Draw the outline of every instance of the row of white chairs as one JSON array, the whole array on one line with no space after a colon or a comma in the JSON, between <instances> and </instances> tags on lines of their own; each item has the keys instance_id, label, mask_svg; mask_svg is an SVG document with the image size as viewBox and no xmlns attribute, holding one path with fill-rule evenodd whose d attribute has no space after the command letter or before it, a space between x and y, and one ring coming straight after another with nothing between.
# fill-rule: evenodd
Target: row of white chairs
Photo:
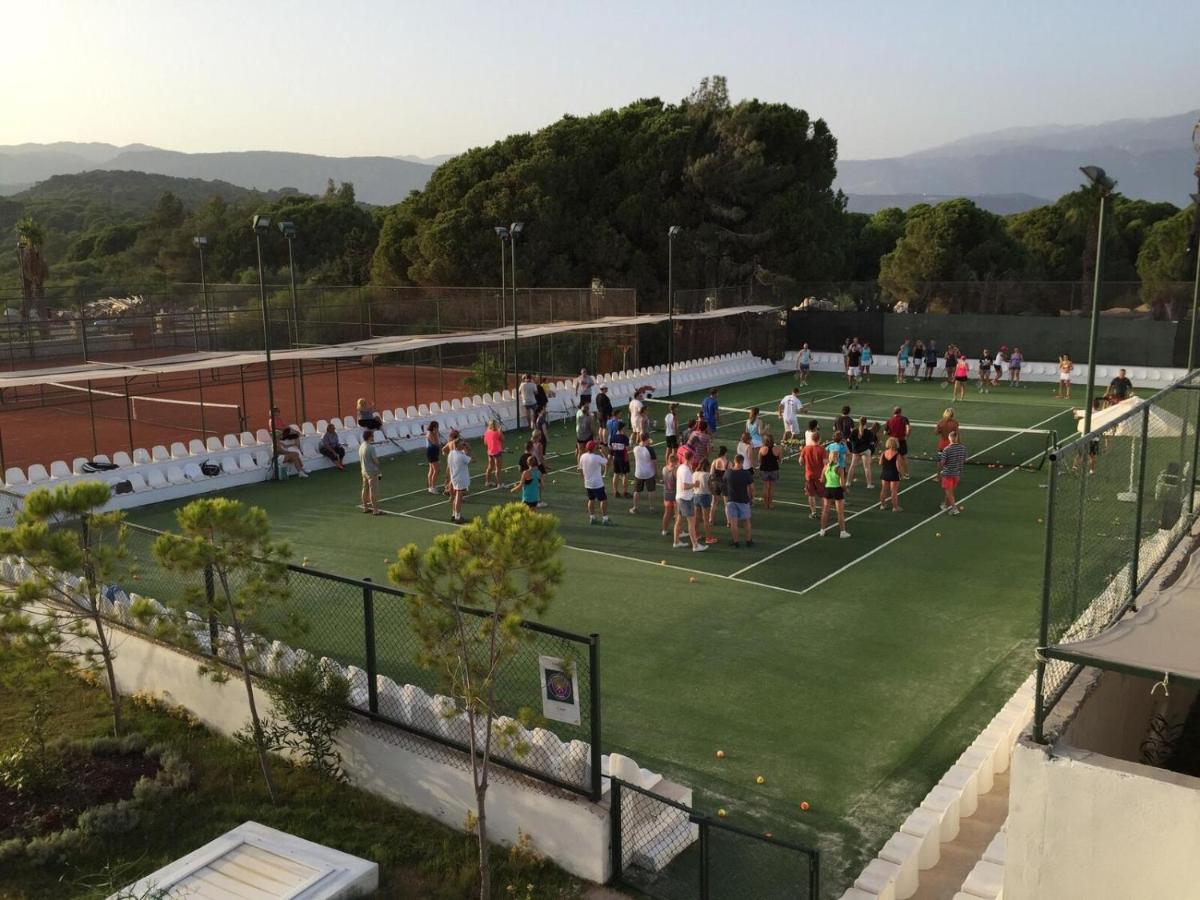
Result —
<instances>
[{"instance_id":1,"label":"row of white chairs","mask_svg":"<svg viewBox=\"0 0 1200 900\"><path fill-rule=\"evenodd\" d=\"M199 469L200 462L215 462L228 474L269 467L271 438L266 428L202 440L197 438L150 447L74 459L70 465L58 459L47 466L37 462L25 469L10 466L4 473L5 487L18 489L85 478L100 478L110 483L131 480L135 492L208 478ZM516 413L512 391L506 390L447 401L381 410L385 454L418 448L431 421L437 421L443 434L454 428L468 438L480 436L493 418L505 428L514 428ZM727 380L763 374L771 369L770 363L743 352L680 362L672 370L675 387L715 387ZM300 450L304 459L318 459L320 440L331 422L335 427L352 463L363 432L352 415L299 423L293 426L301 433ZM664 391L666 384L666 365L600 374L596 383L607 385L613 404L624 405L637 389L648 384ZM560 381L548 386L555 395L550 404L550 418L557 420L574 415L575 395L574 382ZM84 469L91 461L118 466L110 472L90 473Z\"/></svg>"},{"instance_id":2,"label":"row of white chairs","mask_svg":"<svg viewBox=\"0 0 1200 900\"><path fill-rule=\"evenodd\" d=\"M932 869L940 860L940 845L952 841L958 836L961 820L975 814L980 796L993 790L995 775L1007 771L1014 743L1028 724L1033 711L1034 685L1032 675L1017 691L951 767L863 870L852 886L842 896L841 900L905 900L917 893L921 871ZM960 895L975 900L1001 900L1003 889L1003 837L993 842L962 885Z\"/></svg>"}]
</instances>

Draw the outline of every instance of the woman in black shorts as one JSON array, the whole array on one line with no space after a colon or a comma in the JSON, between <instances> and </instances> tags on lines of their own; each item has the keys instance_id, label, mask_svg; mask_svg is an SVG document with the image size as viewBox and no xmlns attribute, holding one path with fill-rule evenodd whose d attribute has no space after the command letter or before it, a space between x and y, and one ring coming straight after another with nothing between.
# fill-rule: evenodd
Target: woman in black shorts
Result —
<instances>
[{"instance_id":1,"label":"woman in black shorts","mask_svg":"<svg viewBox=\"0 0 1200 900\"><path fill-rule=\"evenodd\" d=\"M899 464L900 460L899 441L893 437L889 437L885 443L885 448L880 457L881 472L880 474L881 482L880 509L886 509L886 500L890 497L893 513L902 511L898 499L898 486L900 479Z\"/></svg>"},{"instance_id":2,"label":"woman in black shorts","mask_svg":"<svg viewBox=\"0 0 1200 900\"><path fill-rule=\"evenodd\" d=\"M726 495L725 475L729 465L726 446L722 445L718 447L717 454L710 467L710 490L714 500L714 506L718 512L724 512L724 504L719 498Z\"/></svg>"},{"instance_id":3,"label":"woman in black shorts","mask_svg":"<svg viewBox=\"0 0 1200 900\"><path fill-rule=\"evenodd\" d=\"M426 428L426 445L425 449L428 466L427 473L427 491L432 494L437 494L439 490L438 484L442 444L439 432L439 424L435 421L431 421Z\"/></svg>"},{"instance_id":4,"label":"woman in black shorts","mask_svg":"<svg viewBox=\"0 0 1200 900\"><path fill-rule=\"evenodd\" d=\"M775 445L773 437L769 434L765 437L763 445L759 450L759 457L761 477L764 484L763 495L763 510L771 509L775 484L779 480L781 449Z\"/></svg>"},{"instance_id":5,"label":"woman in black shorts","mask_svg":"<svg viewBox=\"0 0 1200 900\"><path fill-rule=\"evenodd\" d=\"M872 462L877 443L877 432L869 426L866 417L860 417L858 423L851 431L847 443L851 454L851 458L847 473L846 486L852 486L856 467L861 466L864 474L867 488L873 488L873 475Z\"/></svg>"}]
</instances>

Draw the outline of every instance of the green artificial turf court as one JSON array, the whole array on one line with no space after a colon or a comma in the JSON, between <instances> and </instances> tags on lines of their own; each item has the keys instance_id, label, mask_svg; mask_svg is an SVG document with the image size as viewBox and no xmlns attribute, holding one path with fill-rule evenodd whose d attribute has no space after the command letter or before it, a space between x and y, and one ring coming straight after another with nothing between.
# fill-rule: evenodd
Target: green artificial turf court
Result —
<instances>
[{"instance_id":1,"label":"green artificial turf court","mask_svg":"<svg viewBox=\"0 0 1200 900\"><path fill-rule=\"evenodd\" d=\"M803 496L803 472L793 457L785 461L774 510L753 510L755 547L734 549L723 541L702 554L675 548L660 533L661 491L653 515L629 515L629 501L612 500L610 528L587 524L581 479L573 464L573 425L554 423L546 498L560 523L566 579L544 622L576 632L601 634L603 746L695 788L698 809L726 808L729 821L820 846L825 893L842 889L1028 673L1038 624L1046 473L1035 468L1047 437L986 427L1052 429L1073 434L1072 402L1053 399L1053 386L1038 383L981 394L975 384L955 407L966 432L968 450L1004 467L968 466L958 493L965 512L955 519L940 514L934 463L913 458L911 479L901 483L903 513L877 510L878 491L855 485L847 502L849 540L818 536ZM239 489L233 496L268 510L274 531L316 568L383 581L397 547L452 529L447 501L426 493L423 453L386 458L381 493L388 516L370 517L357 510L358 474L331 472ZM813 374L802 395L828 435L829 421L847 403L854 414L882 422L898 404L914 423L914 452L933 447L931 427L951 399L941 382L897 384L886 374L852 392L833 374ZM772 415L795 378L780 375L721 388L722 424L715 442L733 450L750 405ZM299 610L318 623L305 645L350 663L361 642L361 609L340 615L308 595ZM130 519L157 528L171 528L175 503L134 510ZM463 514L476 515L514 495L482 487L473 492ZM513 470L523 437L509 435L507 463ZM473 440L476 478L482 483L483 443ZM700 403L703 391L679 396L681 404ZM661 423L663 408L654 402L652 416Z\"/></svg>"}]
</instances>

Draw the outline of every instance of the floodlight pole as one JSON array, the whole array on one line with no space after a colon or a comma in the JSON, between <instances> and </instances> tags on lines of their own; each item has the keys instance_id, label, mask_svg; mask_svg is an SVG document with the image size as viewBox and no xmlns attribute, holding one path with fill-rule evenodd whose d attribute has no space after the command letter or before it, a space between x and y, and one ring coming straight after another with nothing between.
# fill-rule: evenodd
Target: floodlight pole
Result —
<instances>
[{"instance_id":1,"label":"floodlight pole","mask_svg":"<svg viewBox=\"0 0 1200 900\"><path fill-rule=\"evenodd\" d=\"M297 232L293 223L280 223L280 229L285 235L288 247L289 271L290 286L292 303L292 311L295 333L294 348L299 342L300 330L300 323L295 275L293 243ZM307 421L303 359L298 357L297 361L298 365L299 391L301 418Z\"/></svg>"},{"instance_id":2,"label":"floodlight pole","mask_svg":"<svg viewBox=\"0 0 1200 900\"><path fill-rule=\"evenodd\" d=\"M1197 317L1197 307L1200 302L1200 232L1196 233L1196 238L1192 243L1192 251L1196 258L1193 291L1193 297L1189 343L1187 361L1187 372L1192 372L1196 339ZM1200 192L1190 195L1196 208L1195 215L1200 218Z\"/></svg>"},{"instance_id":3,"label":"floodlight pole","mask_svg":"<svg viewBox=\"0 0 1200 900\"><path fill-rule=\"evenodd\" d=\"M517 311L517 297L515 248L517 241L523 230L523 222L510 224L509 232L511 261L512 293L513 341L514 428L520 428L520 379L518 355L519 339L519 330Z\"/></svg>"},{"instance_id":4,"label":"floodlight pole","mask_svg":"<svg viewBox=\"0 0 1200 900\"><path fill-rule=\"evenodd\" d=\"M276 460L277 447L275 433L275 402L273 388L273 379L271 355L271 342L261 243L261 232L257 225L258 217L255 217L256 225L254 229L256 245L261 307L264 335L264 344L268 399L268 423L272 447L271 472L271 480L278 480L278 467ZM266 226L269 227L269 219Z\"/></svg>"},{"instance_id":5,"label":"floodlight pole","mask_svg":"<svg viewBox=\"0 0 1200 900\"><path fill-rule=\"evenodd\" d=\"M204 249L207 242L206 238L197 235L193 241L199 252L200 276L202 291L202 306L205 316L207 343L207 349L212 350L212 337L211 314L207 292Z\"/></svg>"},{"instance_id":6,"label":"floodlight pole","mask_svg":"<svg viewBox=\"0 0 1200 900\"><path fill-rule=\"evenodd\" d=\"M668 397L673 397L673 377L674 335L673 312L674 305L673 300L673 240L680 230L680 226L671 226L668 230L668 322L669 326L668 339Z\"/></svg>"},{"instance_id":7,"label":"floodlight pole","mask_svg":"<svg viewBox=\"0 0 1200 900\"><path fill-rule=\"evenodd\" d=\"M1085 166L1082 171L1100 190L1100 206L1097 233L1097 247L1094 273L1093 294L1089 334L1088 367L1083 429L1085 435L1090 433L1094 400L1096 360L1096 347L1098 335L1101 275L1103 259L1103 250L1105 211L1107 199L1116 183L1107 177L1103 170Z\"/></svg>"}]
</instances>

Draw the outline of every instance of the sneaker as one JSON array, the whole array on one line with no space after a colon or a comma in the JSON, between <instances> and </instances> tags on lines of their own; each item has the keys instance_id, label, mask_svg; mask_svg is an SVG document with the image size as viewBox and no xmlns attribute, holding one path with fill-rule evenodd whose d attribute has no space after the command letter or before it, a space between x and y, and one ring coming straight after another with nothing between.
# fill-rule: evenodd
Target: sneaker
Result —
<instances>
[{"instance_id":1,"label":"sneaker","mask_svg":"<svg viewBox=\"0 0 1200 900\"><path fill-rule=\"evenodd\" d=\"M708 550L708 546L704 544L698 544L692 547L692 552L703 552Z\"/></svg>"},{"instance_id":2,"label":"sneaker","mask_svg":"<svg viewBox=\"0 0 1200 900\"><path fill-rule=\"evenodd\" d=\"M731 540L729 543L731 547L737 548L741 547L740 542Z\"/></svg>"},{"instance_id":3,"label":"sneaker","mask_svg":"<svg viewBox=\"0 0 1200 900\"><path fill-rule=\"evenodd\" d=\"M435 495L441 492L435 487L431 487L427 489L428 494Z\"/></svg>"},{"instance_id":4,"label":"sneaker","mask_svg":"<svg viewBox=\"0 0 1200 900\"><path fill-rule=\"evenodd\" d=\"M826 528L821 528L819 531L819 537L824 537L826 532Z\"/></svg>"},{"instance_id":5,"label":"sneaker","mask_svg":"<svg viewBox=\"0 0 1200 900\"><path fill-rule=\"evenodd\" d=\"M943 502L939 504L939 510L943 510L943 511L947 509L947 506L945 502Z\"/></svg>"},{"instance_id":6,"label":"sneaker","mask_svg":"<svg viewBox=\"0 0 1200 900\"><path fill-rule=\"evenodd\" d=\"M549 504L544 501L539 501L537 505L538 508L545 508L549 506Z\"/></svg>"},{"instance_id":7,"label":"sneaker","mask_svg":"<svg viewBox=\"0 0 1200 900\"><path fill-rule=\"evenodd\" d=\"M957 516L961 514L961 510L957 507L954 507L950 509L948 514L952 516Z\"/></svg>"},{"instance_id":8,"label":"sneaker","mask_svg":"<svg viewBox=\"0 0 1200 900\"><path fill-rule=\"evenodd\" d=\"M884 510L886 508L886 504L884 502L880 502L879 504L879 508L880 510Z\"/></svg>"},{"instance_id":9,"label":"sneaker","mask_svg":"<svg viewBox=\"0 0 1200 900\"><path fill-rule=\"evenodd\" d=\"M299 477L304 478L308 478L309 474L305 471L302 470L297 473Z\"/></svg>"},{"instance_id":10,"label":"sneaker","mask_svg":"<svg viewBox=\"0 0 1200 900\"><path fill-rule=\"evenodd\" d=\"M815 511L810 511L809 516L810 519L816 519L818 515Z\"/></svg>"},{"instance_id":11,"label":"sneaker","mask_svg":"<svg viewBox=\"0 0 1200 900\"><path fill-rule=\"evenodd\" d=\"M612 526L613 524L608 516L604 516L601 522L602 526Z\"/></svg>"},{"instance_id":12,"label":"sneaker","mask_svg":"<svg viewBox=\"0 0 1200 900\"><path fill-rule=\"evenodd\" d=\"M668 534L669 533L665 530L661 530L660 534L662 535L660 536L667 536Z\"/></svg>"},{"instance_id":13,"label":"sneaker","mask_svg":"<svg viewBox=\"0 0 1200 900\"><path fill-rule=\"evenodd\" d=\"M893 508L893 512L902 512L903 508L898 506Z\"/></svg>"},{"instance_id":14,"label":"sneaker","mask_svg":"<svg viewBox=\"0 0 1200 900\"><path fill-rule=\"evenodd\" d=\"M597 520L595 516L589 516L589 525L593 525L597 524Z\"/></svg>"},{"instance_id":15,"label":"sneaker","mask_svg":"<svg viewBox=\"0 0 1200 900\"><path fill-rule=\"evenodd\" d=\"M691 545L687 541L674 542L673 547L676 548L685 548Z\"/></svg>"},{"instance_id":16,"label":"sneaker","mask_svg":"<svg viewBox=\"0 0 1200 900\"><path fill-rule=\"evenodd\" d=\"M635 507L629 509L629 513L632 514L638 514L638 509Z\"/></svg>"},{"instance_id":17,"label":"sneaker","mask_svg":"<svg viewBox=\"0 0 1200 900\"><path fill-rule=\"evenodd\" d=\"M851 534L847 531L841 531L839 535L840 538L845 539L850 538Z\"/></svg>"}]
</instances>

